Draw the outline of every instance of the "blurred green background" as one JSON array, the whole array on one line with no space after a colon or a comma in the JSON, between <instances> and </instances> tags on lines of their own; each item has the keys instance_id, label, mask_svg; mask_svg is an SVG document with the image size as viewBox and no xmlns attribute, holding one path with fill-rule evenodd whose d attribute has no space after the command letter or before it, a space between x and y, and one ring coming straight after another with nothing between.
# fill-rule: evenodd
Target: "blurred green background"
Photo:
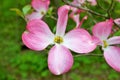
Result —
<instances>
[{"instance_id":1,"label":"blurred green background","mask_svg":"<svg viewBox=\"0 0 120 80\"><path fill-rule=\"evenodd\" d=\"M46 49L46 50L38 52L30 50L25 47L22 42L21 37L22 34L25 29L26 24L24 20L21 18L17 16L15 12L10 11L11 8L17 8L22 9L22 7L30 3L31 0L1 0L0 5L0 80L120 80L120 73L117 72L107 65L103 57L99 56L84 56L74 57L74 64L71 70L67 73L63 75L57 76L55 76L49 72L47 65L47 54L49 50L49 48ZM94 24L93 18L97 21L105 20L104 19L96 16L91 17L90 14L88 20L86 20L82 26L90 31L91 29ZM120 4L119 2L113 10L112 15L113 19L114 18L120 17ZM52 31L54 29L52 28L56 25L56 21L48 17L45 17L44 19L48 24L50 27ZM56 11L58 6L64 4L59 0L51 0L51 6L53 6L56 13ZM72 29L75 24L72 20L69 19L68 24L69 22L67 29L68 30ZM103 14L105 14L105 12L97 6L95 7L89 7L92 9L102 13ZM98 48L93 52L91 53L95 54L102 54L102 51ZM110 0L106 3L101 3L102 6L106 9L108 8L109 2ZM85 13L80 15L82 18L83 16L88 13ZM120 31L119 31L114 35L119 35ZM73 55L77 55L75 54L73 53ZM87 25L92 25L90 26ZM102 0L98 0L100 1ZM108 0L104 0L106 1Z\"/></svg>"}]
</instances>

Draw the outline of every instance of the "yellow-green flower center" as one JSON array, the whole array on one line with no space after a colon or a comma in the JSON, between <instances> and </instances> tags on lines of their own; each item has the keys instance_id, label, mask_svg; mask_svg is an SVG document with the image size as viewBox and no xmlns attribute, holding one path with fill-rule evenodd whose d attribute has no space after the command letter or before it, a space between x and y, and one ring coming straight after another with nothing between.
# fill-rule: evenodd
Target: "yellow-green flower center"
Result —
<instances>
[{"instance_id":1,"label":"yellow-green flower center","mask_svg":"<svg viewBox=\"0 0 120 80\"><path fill-rule=\"evenodd\" d=\"M105 49L108 45L107 41L105 40L103 40L103 46Z\"/></svg>"},{"instance_id":2,"label":"yellow-green flower center","mask_svg":"<svg viewBox=\"0 0 120 80\"><path fill-rule=\"evenodd\" d=\"M57 36L54 38L54 42L59 44L63 42L63 38L59 36Z\"/></svg>"},{"instance_id":3,"label":"yellow-green flower center","mask_svg":"<svg viewBox=\"0 0 120 80\"><path fill-rule=\"evenodd\" d=\"M41 11L40 14L45 15L45 12L43 11Z\"/></svg>"}]
</instances>

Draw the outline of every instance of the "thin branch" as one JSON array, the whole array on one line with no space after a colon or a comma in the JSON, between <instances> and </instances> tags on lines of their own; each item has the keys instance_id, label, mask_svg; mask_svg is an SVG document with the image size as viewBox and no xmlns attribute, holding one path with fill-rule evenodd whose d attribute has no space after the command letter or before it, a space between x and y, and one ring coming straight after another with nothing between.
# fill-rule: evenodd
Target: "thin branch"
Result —
<instances>
[{"instance_id":1,"label":"thin branch","mask_svg":"<svg viewBox=\"0 0 120 80\"><path fill-rule=\"evenodd\" d=\"M75 5L70 2L66 0L62 0L63 2L73 7L75 7L79 9L81 9L95 15L98 16L105 18L109 18L106 16L101 14L91 10L87 8L83 8L85 7Z\"/></svg>"},{"instance_id":2,"label":"thin branch","mask_svg":"<svg viewBox=\"0 0 120 80\"><path fill-rule=\"evenodd\" d=\"M52 16L45 16L48 17L56 21L57 21L57 18L51 15Z\"/></svg>"},{"instance_id":3,"label":"thin branch","mask_svg":"<svg viewBox=\"0 0 120 80\"><path fill-rule=\"evenodd\" d=\"M57 21L57 18L53 16L50 16L50 18L56 21Z\"/></svg>"},{"instance_id":4,"label":"thin branch","mask_svg":"<svg viewBox=\"0 0 120 80\"><path fill-rule=\"evenodd\" d=\"M98 7L99 7L105 11L107 10L105 9L101 6L101 5L98 0L96 0Z\"/></svg>"},{"instance_id":5,"label":"thin branch","mask_svg":"<svg viewBox=\"0 0 120 80\"><path fill-rule=\"evenodd\" d=\"M68 80L66 78L66 74L63 74L62 76L62 80Z\"/></svg>"},{"instance_id":6,"label":"thin branch","mask_svg":"<svg viewBox=\"0 0 120 80\"><path fill-rule=\"evenodd\" d=\"M84 54L80 55L75 55L74 57L86 56L95 56L102 57L104 55L100 54Z\"/></svg>"},{"instance_id":7,"label":"thin branch","mask_svg":"<svg viewBox=\"0 0 120 80\"><path fill-rule=\"evenodd\" d=\"M110 13L114 6L114 0L112 0L110 5L107 11L109 19L111 17L111 13Z\"/></svg>"},{"instance_id":8,"label":"thin branch","mask_svg":"<svg viewBox=\"0 0 120 80\"><path fill-rule=\"evenodd\" d=\"M87 13L92 19L95 24L97 23L97 22L92 15L93 14L91 14L87 12Z\"/></svg>"},{"instance_id":9,"label":"thin branch","mask_svg":"<svg viewBox=\"0 0 120 80\"><path fill-rule=\"evenodd\" d=\"M85 54L75 55L74 57L86 56L96 56L103 57L103 54L92 54L88 53L90 54Z\"/></svg>"}]
</instances>

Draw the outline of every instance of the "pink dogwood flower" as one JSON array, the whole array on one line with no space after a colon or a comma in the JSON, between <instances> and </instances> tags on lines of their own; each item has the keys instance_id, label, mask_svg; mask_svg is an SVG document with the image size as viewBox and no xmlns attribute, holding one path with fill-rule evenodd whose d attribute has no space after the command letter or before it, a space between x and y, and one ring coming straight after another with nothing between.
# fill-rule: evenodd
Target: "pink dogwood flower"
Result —
<instances>
[{"instance_id":1,"label":"pink dogwood flower","mask_svg":"<svg viewBox=\"0 0 120 80\"><path fill-rule=\"evenodd\" d=\"M48 45L53 44L55 45L50 49L48 56L48 67L51 72L56 75L59 75L65 73L69 71L73 64L73 57L70 51L71 50L78 53L87 53L92 51L96 48L96 44L94 44L92 38L88 32L86 30L82 29L76 29L72 30L65 34L66 27L68 19L68 12L70 7L66 5L64 5L58 9L58 19L57 23L56 34L53 34L46 23L41 20L31 20L27 25L27 31L25 31L22 35L22 39L24 44L29 48L33 50L40 51L46 48Z\"/></svg>"},{"instance_id":2,"label":"pink dogwood flower","mask_svg":"<svg viewBox=\"0 0 120 80\"><path fill-rule=\"evenodd\" d=\"M120 47L115 46L115 44L120 44L120 36L115 36L108 39L109 36L112 30L113 22L113 21L111 18L110 20L102 22L97 23L93 28L92 33L93 31L94 38L95 36L98 40L98 45L101 45L104 52L104 57L106 61L111 67L117 71L119 71L120 73Z\"/></svg>"},{"instance_id":3,"label":"pink dogwood flower","mask_svg":"<svg viewBox=\"0 0 120 80\"><path fill-rule=\"evenodd\" d=\"M41 19L46 13L49 7L50 1L51 0L32 0L31 4L33 8L35 11L30 14L26 15L27 22L28 21L35 19Z\"/></svg>"}]
</instances>

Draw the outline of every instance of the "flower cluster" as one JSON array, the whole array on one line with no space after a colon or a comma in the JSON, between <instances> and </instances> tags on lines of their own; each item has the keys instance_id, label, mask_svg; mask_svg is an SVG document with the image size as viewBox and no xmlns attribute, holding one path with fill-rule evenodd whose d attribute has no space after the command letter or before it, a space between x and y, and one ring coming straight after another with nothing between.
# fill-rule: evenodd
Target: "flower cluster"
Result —
<instances>
[{"instance_id":1,"label":"flower cluster","mask_svg":"<svg viewBox=\"0 0 120 80\"><path fill-rule=\"evenodd\" d=\"M120 71L120 63L119 65L120 59L120 48L114 45L116 44L120 44L120 36L116 36L108 39L108 37L110 34L112 30L112 27L114 23L114 20L112 19L107 20L96 24L95 25L92 30L93 34L94 35L90 35L88 31L80 27L82 25L83 21L87 19L87 16L85 16L80 22L79 17L81 12L84 12L84 10L78 9L68 5L64 5L58 8L58 13L57 11L58 17L56 27L56 32L54 35L51 31L49 27L46 22L42 20L42 18L46 13L48 9L50 4L50 0L32 0L32 2L31 4L34 10L31 14L26 15L26 19L28 20L26 28L26 30L22 35L22 40L25 45L29 48L36 51L40 51L45 49L48 45L53 45L48 54L48 67L51 72L56 75L59 75L68 72L72 66L74 61L73 57L70 51L71 50L79 54L85 54L90 52L94 50L97 46L98 45L102 46L103 52L104 50L104 55L105 59L109 65L117 71ZM69 18L72 18L74 22L75 20L76 26L73 30L68 31L67 33L65 32L66 30L67 23ZM71 3L77 4L77 6L79 2L81 4L85 3L85 0L75 0ZM86 1L91 2L92 5L96 5L96 0L88 0ZM116 23L118 24L119 21L115 20ZM71 12L70 13L70 14L67 13Z\"/></svg>"}]
</instances>

